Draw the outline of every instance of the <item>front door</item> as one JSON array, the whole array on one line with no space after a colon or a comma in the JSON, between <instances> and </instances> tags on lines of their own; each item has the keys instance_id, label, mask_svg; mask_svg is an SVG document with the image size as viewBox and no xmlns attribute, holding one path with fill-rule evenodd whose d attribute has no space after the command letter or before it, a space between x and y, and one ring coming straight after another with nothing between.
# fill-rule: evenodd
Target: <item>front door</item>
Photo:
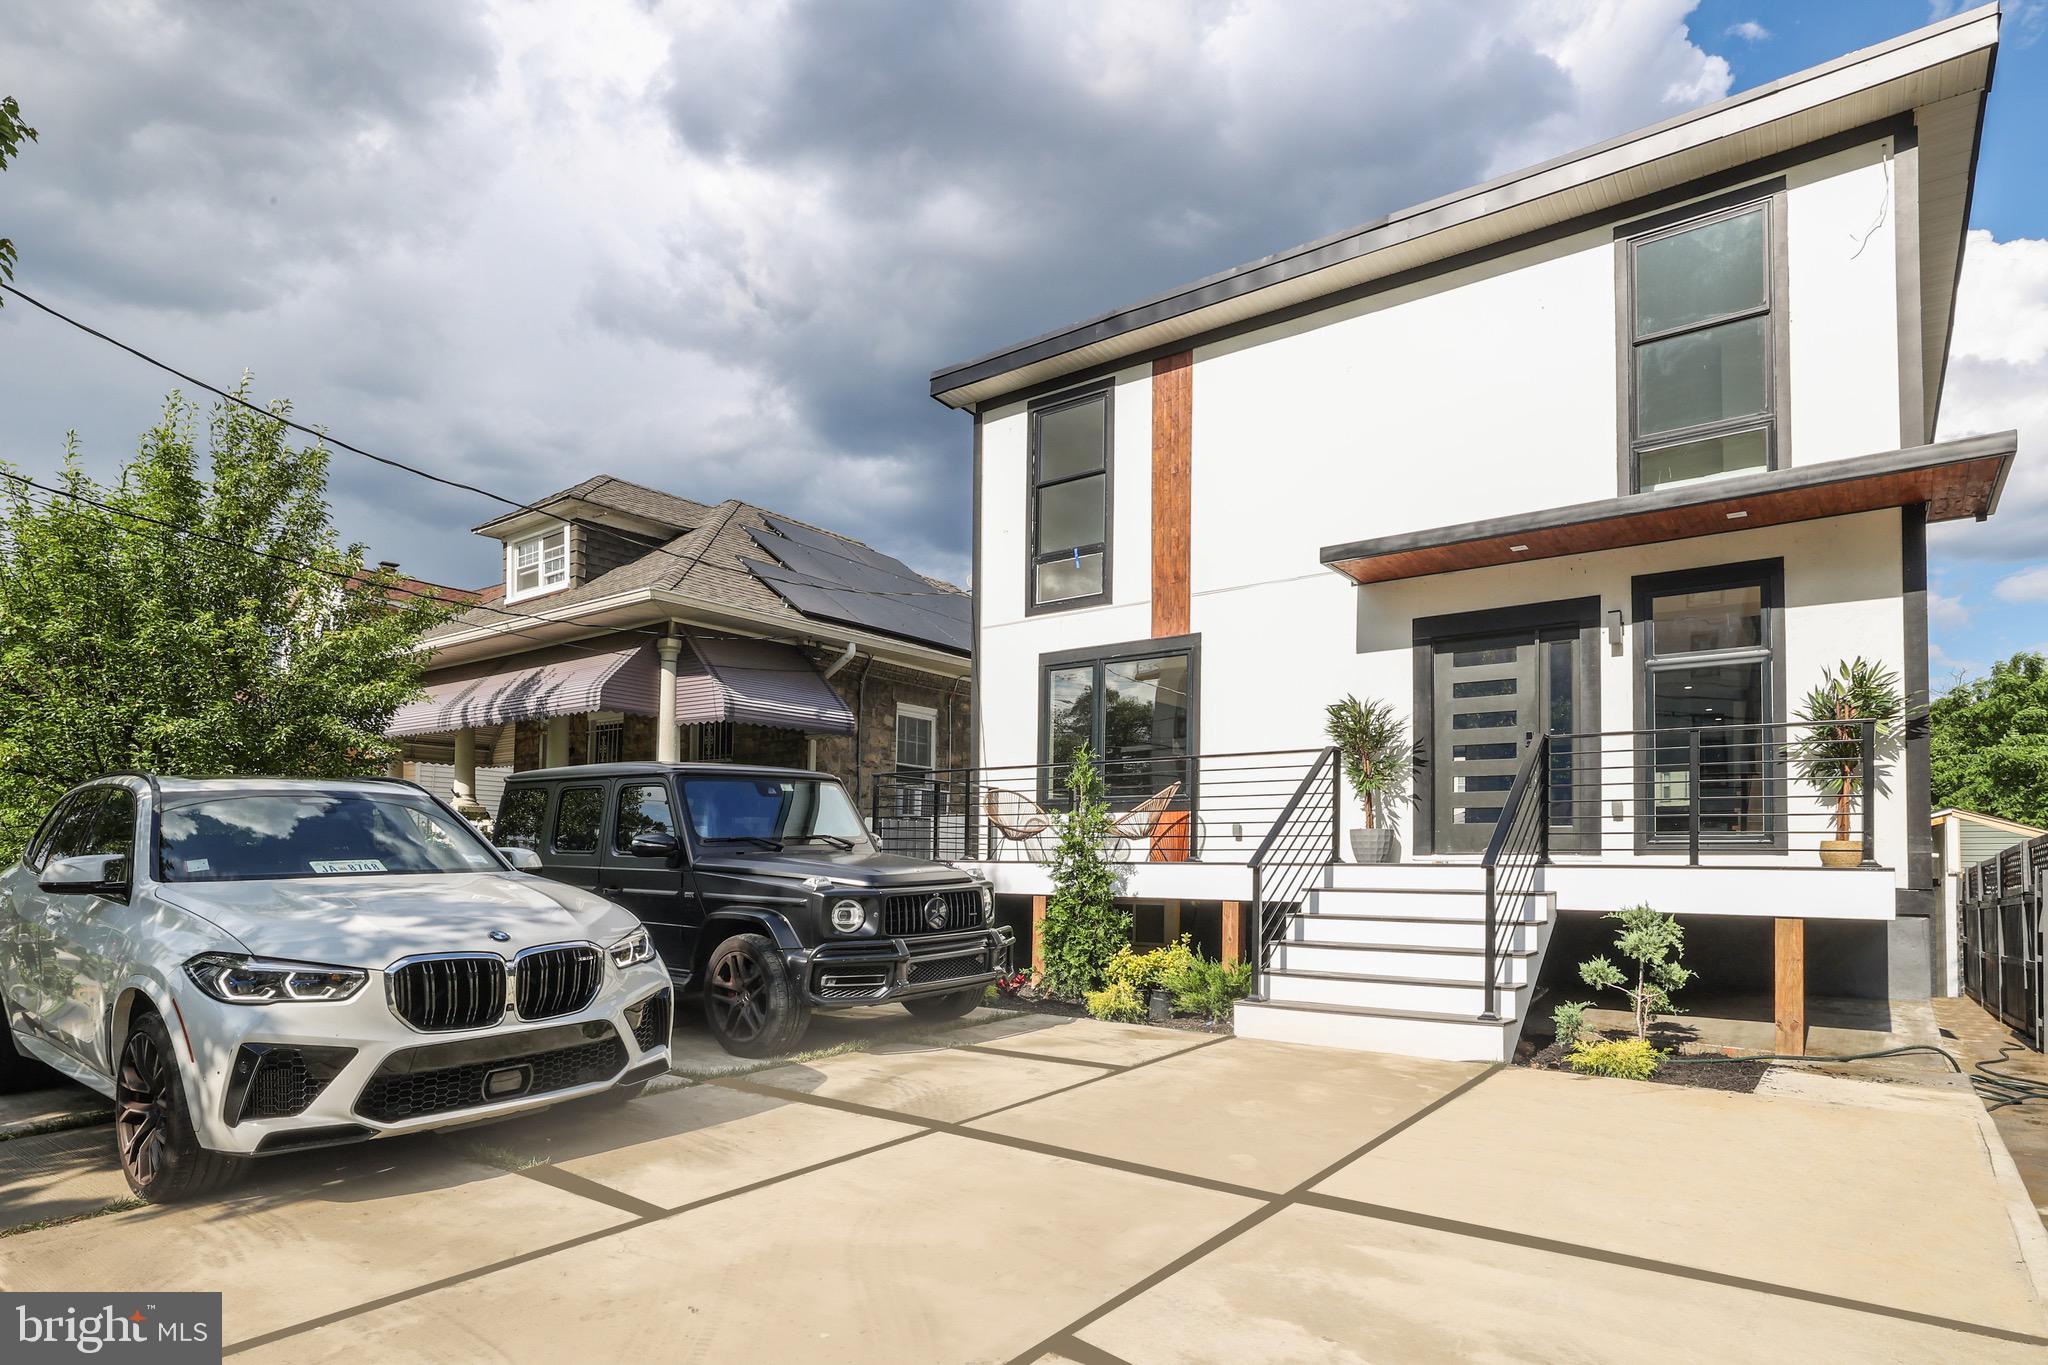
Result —
<instances>
[{"instance_id":1,"label":"front door","mask_svg":"<svg viewBox=\"0 0 2048 1365\"><path fill-rule=\"evenodd\" d=\"M1494 832L1518 770L1538 735L1570 733L1584 728L1579 723L1579 627L1570 623L1436 641L1434 647L1432 769L1435 852L1442 854L1482 854ZM1554 812L1553 825L1570 822L1569 809Z\"/></svg>"}]
</instances>

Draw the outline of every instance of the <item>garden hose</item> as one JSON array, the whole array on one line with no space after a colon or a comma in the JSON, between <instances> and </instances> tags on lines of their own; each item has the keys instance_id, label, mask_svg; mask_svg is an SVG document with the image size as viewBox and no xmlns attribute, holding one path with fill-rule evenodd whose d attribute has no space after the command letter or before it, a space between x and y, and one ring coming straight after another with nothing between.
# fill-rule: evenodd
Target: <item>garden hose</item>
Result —
<instances>
[{"instance_id":1,"label":"garden hose","mask_svg":"<svg viewBox=\"0 0 2048 1365\"><path fill-rule=\"evenodd\" d=\"M2036 1101L2048 1102L2048 1084L1992 1071L1992 1067L2008 1063L2013 1053L2024 1045L2013 1043L2004 1046L1998 1058L1974 1063L1975 1071L1966 1073L1959 1061L1944 1049L1931 1045L1910 1045L1864 1053L1827 1055L1752 1054L1743 1056L1674 1054L1665 1061L1702 1063L1755 1061L1820 1063L1853 1062L1920 1052L1934 1053L1944 1059L1956 1074L1966 1074L1973 1089L1989 1110Z\"/></svg>"}]
</instances>

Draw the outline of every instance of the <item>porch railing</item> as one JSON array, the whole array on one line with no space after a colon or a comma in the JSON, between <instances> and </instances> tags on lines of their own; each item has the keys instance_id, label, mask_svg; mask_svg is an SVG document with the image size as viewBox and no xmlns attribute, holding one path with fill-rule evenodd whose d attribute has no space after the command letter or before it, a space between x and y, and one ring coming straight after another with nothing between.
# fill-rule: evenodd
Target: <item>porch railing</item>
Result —
<instances>
[{"instance_id":1,"label":"porch railing","mask_svg":"<svg viewBox=\"0 0 2048 1365\"><path fill-rule=\"evenodd\" d=\"M1312 882L1340 857L1340 805L1341 766L1336 748L1326 748L1304 776L1251 858L1253 943L1247 956L1251 966L1250 997L1264 999L1264 975L1271 950L1299 909Z\"/></svg>"},{"instance_id":2,"label":"porch railing","mask_svg":"<svg viewBox=\"0 0 2048 1365\"><path fill-rule=\"evenodd\" d=\"M1114 823L1110 856L1121 863L1199 863L1246 866L1273 829L1322 751L1292 750L1116 758L1098 761ZM883 850L942 861L1048 862L1055 838L1054 818L1071 803L1066 784L1070 764L1039 764L879 774L867 795L869 824Z\"/></svg>"},{"instance_id":3,"label":"porch railing","mask_svg":"<svg viewBox=\"0 0 2048 1365\"><path fill-rule=\"evenodd\" d=\"M1600 856L1621 853L1651 861L1682 856L1687 866L1701 866L1703 856L1785 855L1846 833L1865 865L1875 863L1874 791L1882 789L1877 722L1873 719L1547 734L1533 742L1499 808L1477 808L1493 816L1494 829L1483 856L1486 895L1485 1015L1494 1018L1503 942L1514 933L1528 899L1540 889L1540 869L1557 855ZM1827 769L1834 792L1809 780L1814 766Z\"/></svg>"}]
</instances>

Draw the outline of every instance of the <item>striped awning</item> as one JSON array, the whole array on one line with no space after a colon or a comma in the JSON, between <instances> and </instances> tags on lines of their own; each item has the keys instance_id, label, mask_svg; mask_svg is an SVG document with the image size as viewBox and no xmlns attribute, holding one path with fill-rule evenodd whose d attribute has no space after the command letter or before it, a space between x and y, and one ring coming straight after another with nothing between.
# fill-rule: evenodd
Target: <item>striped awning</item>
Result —
<instances>
[{"instance_id":1,"label":"striped awning","mask_svg":"<svg viewBox=\"0 0 2048 1365\"><path fill-rule=\"evenodd\" d=\"M677 720L683 724L735 722L829 734L852 734L856 726L853 714L803 653L792 646L763 639L688 639L677 662Z\"/></svg>"},{"instance_id":2,"label":"striped awning","mask_svg":"<svg viewBox=\"0 0 2048 1365\"><path fill-rule=\"evenodd\" d=\"M395 738L499 726L512 722L593 711L612 711L645 715L657 714L659 670L652 641L644 638L638 643L615 647L557 646L484 662L429 679L425 697L399 707L386 733Z\"/></svg>"}]
</instances>

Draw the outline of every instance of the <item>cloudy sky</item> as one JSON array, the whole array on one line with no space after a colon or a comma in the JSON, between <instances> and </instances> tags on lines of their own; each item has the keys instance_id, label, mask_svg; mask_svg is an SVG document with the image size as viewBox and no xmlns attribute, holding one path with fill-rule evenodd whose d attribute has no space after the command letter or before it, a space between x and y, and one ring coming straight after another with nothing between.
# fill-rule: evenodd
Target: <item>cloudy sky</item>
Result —
<instances>
[{"instance_id":1,"label":"cloudy sky","mask_svg":"<svg viewBox=\"0 0 2048 1365\"><path fill-rule=\"evenodd\" d=\"M217 381L251 370L258 390L353 443L529 498L602 470L707 501L740 496L859 535L956 582L967 576L968 420L925 397L933 368L1642 124L1905 31L1954 8L1937 0L1842 0L1842 4L1653 0L1140 0L938 4L930 0L582 0L575 4L78 1L9 7L0 83L43 134L0 179L0 226L21 250L17 284L125 339ZM1942 425L1948 434L2018 425L2029 453L1993 523L1937 533L1936 678L2048 641L2048 192L2022 134L2048 116L2048 0L2009 0ZM164 377L15 303L0 309L0 459L46 474L74 429L94 470L112 470L162 401ZM475 585L497 570L489 545L462 533L493 505L337 455L335 505L343 532L426 577Z\"/></svg>"}]
</instances>

